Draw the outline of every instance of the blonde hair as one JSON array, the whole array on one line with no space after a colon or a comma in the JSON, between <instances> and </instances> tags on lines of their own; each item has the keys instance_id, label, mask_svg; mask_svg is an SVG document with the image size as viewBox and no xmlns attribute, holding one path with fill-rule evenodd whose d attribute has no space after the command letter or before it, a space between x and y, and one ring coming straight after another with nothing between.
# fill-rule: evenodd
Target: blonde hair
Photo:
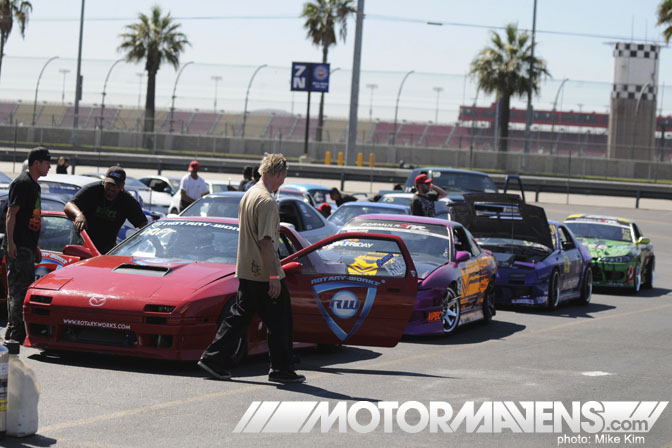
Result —
<instances>
[{"instance_id":1,"label":"blonde hair","mask_svg":"<svg viewBox=\"0 0 672 448\"><path fill-rule=\"evenodd\" d=\"M260 164L258 170L261 176L267 174L271 176L283 171L287 171L287 161L282 154L270 154L266 153Z\"/></svg>"}]
</instances>

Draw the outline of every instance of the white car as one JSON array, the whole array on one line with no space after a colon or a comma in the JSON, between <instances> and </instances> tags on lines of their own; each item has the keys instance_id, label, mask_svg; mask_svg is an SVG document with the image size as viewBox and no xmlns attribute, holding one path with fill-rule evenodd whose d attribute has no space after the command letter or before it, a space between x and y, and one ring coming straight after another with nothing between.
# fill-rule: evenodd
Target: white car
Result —
<instances>
[{"instance_id":1,"label":"white car","mask_svg":"<svg viewBox=\"0 0 672 448\"><path fill-rule=\"evenodd\" d=\"M181 199L179 192L180 188L181 178L173 176L145 176L137 179L152 190L158 192L164 192L172 195L167 213L175 215L179 213L179 207ZM230 181L214 180L216 181L206 180L205 181L209 189L209 193L213 193L229 191Z\"/></svg>"}]
</instances>

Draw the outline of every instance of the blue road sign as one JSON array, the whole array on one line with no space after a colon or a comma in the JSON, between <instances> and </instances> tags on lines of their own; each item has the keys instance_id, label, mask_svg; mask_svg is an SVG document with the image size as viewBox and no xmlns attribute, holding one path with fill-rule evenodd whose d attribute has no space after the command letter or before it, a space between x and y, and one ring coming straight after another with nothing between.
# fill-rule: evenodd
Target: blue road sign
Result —
<instances>
[{"instance_id":1,"label":"blue road sign","mask_svg":"<svg viewBox=\"0 0 672 448\"><path fill-rule=\"evenodd\" d=\"M291 91L329 92L329 80L330 64L312 63L292 62Z\"/></svg>"}]
</instances>

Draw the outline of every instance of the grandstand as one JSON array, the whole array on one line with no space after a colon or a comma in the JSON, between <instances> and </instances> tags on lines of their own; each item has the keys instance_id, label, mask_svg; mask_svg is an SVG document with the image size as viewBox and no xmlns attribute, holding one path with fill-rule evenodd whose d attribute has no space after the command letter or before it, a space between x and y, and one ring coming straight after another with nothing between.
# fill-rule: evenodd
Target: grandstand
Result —
<instances>
[{"instance_id":1,"label":"grandstand","mask_svg":"<svg viewBox=\"0 0 672 448\"><path fill-rule=\"evenodd\" d=\"M298 140L305 140L306 120L305 118L299 118L297 121L292 133L288 137L289 139ZM319 121L315 118L310 120L309 131L309 139L314 141L315 137L316 129Z\"/></svg>"},{"instance_id":2,"label":"grandstand","mask_svg":"<svg viewBox=\"0 0 672 448\"><path fill-rule=\"evenodd\" d=\"M277 139L287 138L292 132L298 120L294 115L273 115L267 129L266 136L268 138L279 138Z\"/></svg>"},{"instance_id":3,"label":"grandstand","mask_svg":"<svg viewBox=\"0 0 672 448\"><path fill-rule=\"evenodd\" d=\"M114 122L114 128L119 130L138 131L143 128L143 111L138 109L121 109L117 115L116 119Z\"/></svg>"},{"instance_id":4,"label":"grandstand","mask_svg":"<svg viewBox=\"0 0 672 448\"><path fill-rule=\"evenodd\" d=\"M449 137L453 131L454 127L453 126L439 125L429 125L422 141L420 142L421 146L436 147L440 147L446 145Z\"/></svg>"},{"instance_id":5,"label":"grandstand","mask_svg":"<svg viewBox=\"0 0 672 448\"><path fill-rule=\"evenodd\" d=\"M164 132L187 133L188 125L194 113L185 111L179 111L175 110L172 114L168 111L163 121L157 121L157 126L154 128L159 132Z\"/></svg>"},{"instance_id":6,"label":"grandstand","mask_svg":"<svg viewBox=\"0 0 672 448\"><path fill-rule=\"evenodd\" d=\"M190 122L188 124L187 133L200 135L209 134L212 129L219 118L219 114L214 113L195 112L193 115Z\"/></svg>"},{"instance_id":7,"label":"grandstand","mask_svg":"<svg viewBox=\"0 0 672 448\"><path fill-rule=\"evenodd\" d=\"M221 114L219 120L216 124L211 132L213 135L222 136L236 136L240 134L242 123L242 114Z\"/></svg>"},{"instance_id":8,"label":"grandstand","mask_svg":"<svg viewBox=\"0 0 672 448\"><path fill-rule=\"evenodd\" d=\"M396 145L414 146L418 146L420 142L423 138L427 129L428 125L427 124L409 123L404 123L398 127L398 132L396 138Z\"/></svg>"},{"instance_id":9,"label":"grandstand","mask_svg":"<svg viewBox=\"0 0 672 448\"><path fill-rule=\"evenodd\" d=\"M10 103L0 102L0 124L12 124L14 120L14 113L17 107L17 103Z\"/></svg>"},{"instance_id":10,"label":"grandstand","mask_svg":"<svg viewBox=\"0 0 672 448\"><path fill-rule=\"evenodd\" d=\"M338 143L342 143L346 140L347 136L346 134L347 130L347 120L329 119L325 119L324 126L322 136L322 141Z\"/></svg>"},{"instance_id":11,"label":"grandstand","mask_svg":"<svg viewBox=\"0 0 672 448\"><path fill-rule=\"evenodd\" d=\"M102 123L103 129L110 129L114 128L114 123L119 115L120 109L115 107L106 107L102 112ZM81 123L80 128L87 128L91 129L101 125L101 108L97 108L92 111L92 113L87 122Z\"/></svg>"},{"instance_id":12,"label":"grandstand","mask_svg":"<svg viewBox=\"0 0 672 448\"><path fill-rule=\"evenodd\" d=\"M370 143L377 144L391 144L394 138L393 137L394 131L395 131L393 123L385 122L376 122L369 140L370 140ZM397 126L397 131L399 128L399 123Z\"/></svg>"}]
</instances>

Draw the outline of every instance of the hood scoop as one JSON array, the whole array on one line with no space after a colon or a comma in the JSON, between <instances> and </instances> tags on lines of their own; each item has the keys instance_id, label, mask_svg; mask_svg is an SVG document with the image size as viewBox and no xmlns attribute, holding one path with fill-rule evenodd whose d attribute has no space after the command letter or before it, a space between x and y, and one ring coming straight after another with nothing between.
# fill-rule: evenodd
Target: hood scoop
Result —
<instances>
[{"instance_id":1,"label":"hood scoop","mask_svg":"<svg viewBox=\"0 0 672 448\"><path fill-rule=\"evenodd\" d=\"M141 275L152 277L162 277L167 275L172 272L171 268L167 267L159 266L153 266L130 264L122 264L112 270L116 273L126 274Z\"/></svg>"}]
</instances>

